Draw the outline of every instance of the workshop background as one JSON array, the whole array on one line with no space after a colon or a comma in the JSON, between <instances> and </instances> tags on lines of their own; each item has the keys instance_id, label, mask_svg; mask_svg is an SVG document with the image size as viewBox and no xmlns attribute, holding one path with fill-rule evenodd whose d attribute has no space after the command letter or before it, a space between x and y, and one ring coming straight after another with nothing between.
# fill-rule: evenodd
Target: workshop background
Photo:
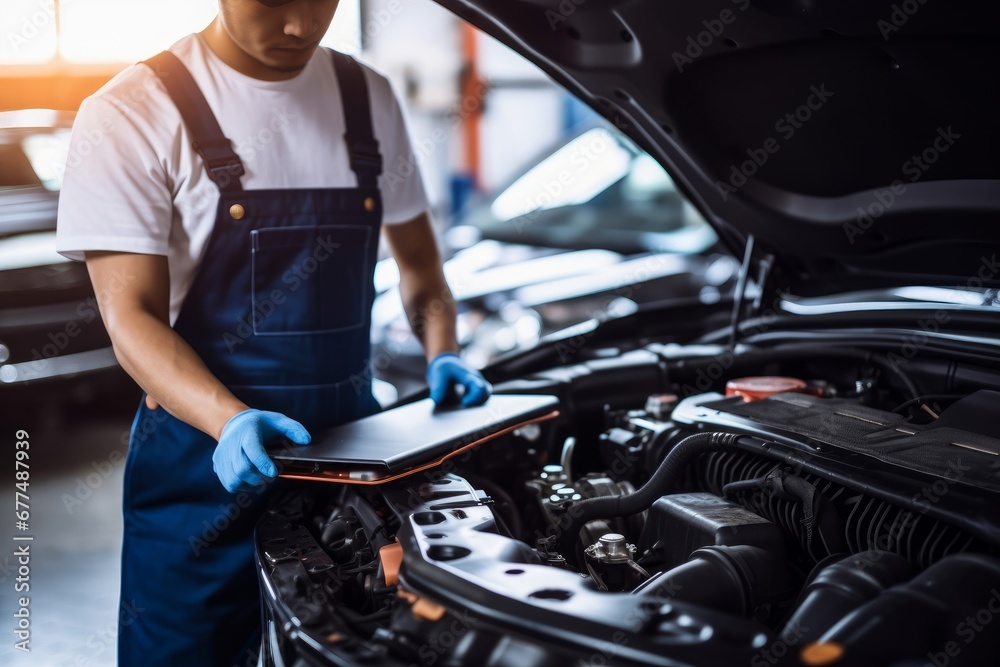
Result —
<instances>
[{"instance_id":1,"label":"workshop background","mask_svg":"<svg viewBox=\"0 0 1000 667\"><path fill-rule=\"evenodd\" d=\"M15 432L22 428L30 434L31 584L32 637L30 655L15 651L10 640L0 644L0 663L54 666L114 665L117 615L121 480L128 429L138 394L130 379L115 368L110 351L61 363L58 357L91 353L103 331L88 297L85 270L62 261L53 251L55 196L65 163L71 115L22 110L75 111L82 100L128 64L146 58L211 21L217 4L212 0L175 0L170 3L138 3L127 0L4 0L0 9L0 311L0 364L11 361L18 341L36 352L26 363L50 368L23 368L21 383L8 363L0 372L0 436L4 441L6 478L12 479ZM506 181L543 146L554 143L575 121L576 106L535 67L426 0L342 0L324 44L357 55L389 76L409 112L411 134L440 231L455 224L455 213L476 190L487 191ZM13 618L17 564L9 547L0 556L1 618ZM45 192L34 202L26 202L35 179L26 176L20 146L24 146ZM43 300L51 300L49 312L24 313ZM26 234L14 233L32 217ZM76 366L91 371L70 378ZM79 291L68 299L52 292ZM16 533L11 517L5 531Z\"/></svg>"},{"instance_id":2,"label":"workshop background","mask_svg":"<svg viewBox=\"0 0 1000 667\"><path fill-rule=\"evenodd\" d=\"M174 0L168 4L126 0L4 0L0 6L0 430L7 501L13 504L15 440L30 441L30 519L21 531L8 513L3 532L32 536L30 572L31 654L14 651L11 640L0 643L0 663L7 665L114 665L117 620L121 480L130 422L140 391L117 365L99 317L84 265L66 261L54 252L55 211L62 172L87 155L68 155L69 130L80 102L127 65L150 56L209 23L216 11L215 0ZM480 367L504 353L534 345L543 335L600 315L623 314L636 306L633 299L613 293L624 279L603 271L660 241L648 229L664 229L660 214L644 219L641 210L676 210L675 231L661 251L696 250L715 240L660 167L532 65L428 0L342 0L324 44L359 56L390 77L408 112L412 140L432 203L450 284L460 301L459 332L467 361ZM385 405L422 388L424 361L400 308L393 262L383 256L376 273L377 298L373 315L374 367L380 381L376 395ZM557 209L587 222L592 205L607 210L630 204L635 234L609 234L603 247L592 247L598 236L572 237L594 232L591 223L571 227L535 213ZM9 546L0 551L0 618L12 619L18 566ZM732 275L733 263L719 259L695 287L707 301ZM581 290L600 301L580 299Z\"/></svg>"}]
</instances>

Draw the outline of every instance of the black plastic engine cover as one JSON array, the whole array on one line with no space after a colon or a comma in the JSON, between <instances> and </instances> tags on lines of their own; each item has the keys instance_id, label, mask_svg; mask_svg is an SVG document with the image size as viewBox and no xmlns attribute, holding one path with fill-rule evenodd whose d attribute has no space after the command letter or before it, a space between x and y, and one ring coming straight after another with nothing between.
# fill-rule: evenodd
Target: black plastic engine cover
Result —
<instances>
[{"instance_id":1,"label":"black plastic engine cover","mask_svg":"<svg viewBox=\"0 0 1000 667\"><path fill-rule=\"evenodd\" d=\"M749 419L758 424L878 459L891 465L956 481L994 491L1000 491L1000 440L983 434L950 426L920 425L904 422L902 415L866 407L845 399L821 398L803 394L780 394L758 401L746 402L737 397L702 403L702 407Z\"/></svg>"}]
</instances>

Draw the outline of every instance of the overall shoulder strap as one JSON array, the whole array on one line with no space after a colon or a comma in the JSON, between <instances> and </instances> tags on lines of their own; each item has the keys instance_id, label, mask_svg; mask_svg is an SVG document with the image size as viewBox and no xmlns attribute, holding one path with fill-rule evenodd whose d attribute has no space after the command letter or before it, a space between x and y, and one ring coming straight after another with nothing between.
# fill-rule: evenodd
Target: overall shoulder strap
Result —
<instances>
[{"instance_id":1,"label":"overall shoulder strap","mask_svg":"<svg viewBox=\"0 0 1000 667\"><path fill-rule=\"evenodd\" d=\"M208 175L222 192L237 192L242 190L240 178L245 172L242 162L233 149L230 140L224 136L215 116L189 71L175 55L167 50L143 62L158 76L180 113L188 130L193 138L193 148L203 159Z\"/></svg>"},{"instance_id":2,"label":"overall shoulder strap","mask_svg":"<svg viewBox=\"0 0 1000 667\"><path fill-rule=\"evenodd\" d=\"M332 50L333 64L340 90L346 129L344 137L348 150L351 170L357 175L359 187L377 187L377 176L382 173L382 157L379 151L379 145L373 134L367 83L361 65L351 56Z\"/></svg>"}]
</instances>

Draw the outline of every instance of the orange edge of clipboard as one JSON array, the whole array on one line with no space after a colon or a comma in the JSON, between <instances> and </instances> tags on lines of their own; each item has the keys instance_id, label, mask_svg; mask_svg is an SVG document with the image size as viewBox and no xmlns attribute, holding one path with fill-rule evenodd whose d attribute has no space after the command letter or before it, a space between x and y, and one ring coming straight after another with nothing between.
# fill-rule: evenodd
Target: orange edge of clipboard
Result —
<instances>
[{"instance_id":1,"label":"orange edge of clipboard","mask_svg":"<svg viewBox=\"0 0 1000 667\"><path fill-rule=\"evenodd\" d=\"M484 443L530 424L546 421L556 418L560 413L556 410L538 417L515 424L454 450L435 460L397 474L375 479L364 480L349 478L350 472L331 470L311 474L279 473L279 477L287 479L294 479L335 483L369 485L381 485L437 466L449 459L461 453L474 448Z\"/></svg>"}]
</instances>

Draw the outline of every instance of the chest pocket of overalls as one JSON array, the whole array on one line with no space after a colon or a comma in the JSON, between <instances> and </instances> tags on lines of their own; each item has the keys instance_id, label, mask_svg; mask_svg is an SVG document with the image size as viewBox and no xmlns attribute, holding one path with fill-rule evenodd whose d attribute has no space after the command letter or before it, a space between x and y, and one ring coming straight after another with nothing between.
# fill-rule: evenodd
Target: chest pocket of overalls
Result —
<instances>
[{"instance_id":1,"label":"chest pocket of overalls","mask_svg":"<svg viewBox=\"0 0 1000 667\"><path fill-rule=\"evenodd\" d=\"M254 334L259 335L319 334L350 330L367 324L366 309L370 301L372 268L367 267L372 231L368 226L334 225L262 228L251 232L252 264L252 318Z\"/></svg>"}]
</instances>

